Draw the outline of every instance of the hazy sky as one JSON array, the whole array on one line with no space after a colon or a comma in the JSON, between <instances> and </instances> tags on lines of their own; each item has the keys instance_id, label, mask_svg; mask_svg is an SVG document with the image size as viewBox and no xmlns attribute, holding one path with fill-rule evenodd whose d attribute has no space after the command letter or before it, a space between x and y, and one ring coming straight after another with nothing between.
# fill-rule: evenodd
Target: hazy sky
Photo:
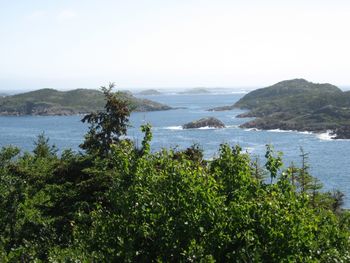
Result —
<instances>
[{"instance_id":1,"label":"hazy sky","mask_svg":"<svg viewBox=\"0 0 350 263\"><path fill-rule=\"evenodd\" d=\"M327 82L339 85L350 85L350 1L346 0L283 0L275 1L263 0L135 0L109 1L69 0L37 0L0 0L0 90L8 89L43 88L95 88L112 81L122 88L215 86L226 87L253 86L258 87L269 85L284 79L305 78L314 82Z\"/></svg>"}]
</instances>

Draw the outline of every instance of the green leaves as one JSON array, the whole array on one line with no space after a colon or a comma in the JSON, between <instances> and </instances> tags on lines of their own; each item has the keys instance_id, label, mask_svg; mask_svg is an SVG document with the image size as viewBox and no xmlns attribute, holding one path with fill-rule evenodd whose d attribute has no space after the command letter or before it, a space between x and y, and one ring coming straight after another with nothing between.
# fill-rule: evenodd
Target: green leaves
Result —
<instances>
[{"instance_id":1,"label":"green leaves","mask_svg":"<svg viewBox=\"0 0 350 263\"><path fill-rule=\"evenodd\" d=\"M85 137L85 142L79 146L89 153L94 153L105 157L109 152L112 144L119 142L121 136L126 134L129 120L130 112L129 102L120 95L120 93L113 93L114 83L110 83L108 88L104 87L101 88L105 96L106 102L103 112L96 112L86 115L82 120L82 122L86 122L90 124L89 130Z\"/></svg>"},{"instance_id":2,"label":"green leaves","mask_svg":"<svg viewBox=\"0 0 350 263\"><path fill-rule=\"evenodd\" d=\"M272 183L274 178L276 178L279 170L282 166L283 165L282 160L282 153L279 152L277 156L274 156L273 153L273 147L270 145L266 145L266 155L265 153L266 162L265 166L266 168L270 173L271 181L271 185Z\"/></svg>"}]
</instances>

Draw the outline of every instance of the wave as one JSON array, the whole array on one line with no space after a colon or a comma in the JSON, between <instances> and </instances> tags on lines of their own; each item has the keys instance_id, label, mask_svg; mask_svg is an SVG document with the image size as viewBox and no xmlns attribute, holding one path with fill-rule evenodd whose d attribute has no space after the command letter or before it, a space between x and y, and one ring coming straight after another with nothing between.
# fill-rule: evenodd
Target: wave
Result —
<instances>
[{"instance_id":1,"label":"wave","mask_svg":"<svg viewBox=\"0 0 350 263\"><path fill-rule=\"evenodd\" d=\"M266 130L270 132L287 133L293 132L297 132L299 131L288 130L274 129L269 129L271 130Z\"/></svg>"},{"instance_id":2,"label":"wave","mask_svg":"<svg viewBox=\"0 0 350 263\"><path fill-rule=\"evenodd\" d=\"M314 133L309 131L305 131L291 130L274 129L268 129L270 130L266 130L265 131L269 132L280 133L297 133L307 135L313 135ZM243 130L247 131L264 131L264 130L255 128L247 128Z\"/></svg>"},{"instance_id":3,"label":"wave","mask_svg":"<svg viewBox=\"0 0 350 263\"><path fill-rule=\"evenodd\" d=\"M208 126L198 128L198 129L205 130L219 130L232 129L239 128L239 125L227 125L223 128L210 127Z\"/></svg>"},{"instance_id":4,"label":"wave","mask_svg":"<svg viewBox=\"0 0 350 263\"><path fill-rule=\"evenodd\" d=\"M211 129L209 130L214 129L218 129L214 127L204 126L206 127L201 127L197 129L204 130L208 130Z\"/></svg>"},{"instance_id":5,"label":"wave","mask_svg":"<svg viewBox=\"0 0 350 263\"><path fill-rule=\"evenodd\" d=\"M262 131L260 129L254 128L248 128L244 129L244 131Z\"/></svg>"},{"instance_id":6,"label":"wave","mask_svg":"<svg viewBox=\"0 0 350 263\"><path fill-rule=\"evenodd\" d=\"M162 127L159 129L172 130L183 130L183 127L181 126L168 126L166 127ZM194 129L203 130L218 130L222 128L218 128L206 126L204 127L196 128ZM240 126L236 125L227 125L224 129L228 129L237 128Z\"/></svg>"},{"instance_id":7,"label":"wave","mask_svg":"<svg viewBox=\"0 0 350 263\"><path fill-rule=\"evenodd\" d=\"M331 133L333 132L329 130L325 131L327 132L316 134L317 138L319 138L321 140L328 141L332 141L336 136L336 135Z\"/></svg>"},{"instance_id":8,"label":"wave","mask_svg":"<svg viewBox=\"0 0 350 263\"><path fill-rule=\"evenodd\" d=\"M173 130L183 130L183 127L181 126L167 126L169 127L165 127L162 129Z\"/></svg>"},{"instance_id":9,"label":"wave","mask_svg":"<svg viewBox=\"0 0 350 263\"><path fill-rule=\"evenodd\" d=\"M310 135L315 134L313 132L307 131L295 131L301 134L305 134Z\"/></svg>"}]
</instances>

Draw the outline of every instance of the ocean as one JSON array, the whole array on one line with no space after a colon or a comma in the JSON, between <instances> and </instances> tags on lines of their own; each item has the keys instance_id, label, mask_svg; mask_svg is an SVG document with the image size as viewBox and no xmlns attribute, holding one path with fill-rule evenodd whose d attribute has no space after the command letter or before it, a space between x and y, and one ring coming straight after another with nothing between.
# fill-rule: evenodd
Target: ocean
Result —
<instances>
[{"instance_id":1,"label":"ocean","mask_svg":"<svg viewBox=\"0 0 350 263\"><path fill-rule=\"evenodd\" d=\"M207 110L213 107L231 105L245 94L239 93L228 93L224 94L205 94L201 95L169 94L142 97L166 104L179 109L167 111L132 113L130 120L131 126L128 131L128 136L133 139L136 143L140 144L142 140L142 134L139 126L145 123L152 124L153 138L151 145L153 152L165 147L170 148L183 149L197 143L204 151L206 158L212 158L217 155L220 144L227 143L233 146L239 144L246 151L253 155L258 157L263 165L266 144L273 144L275 151L283 151L283 160L286 167L293 162L296 166L301 164L300 147L308 154L311 174L319 179L324 185L324 190L340 189L345 195L345 207L350 208L350 164L349 160L350 140L332 140L327 133L317 134L289 131L272 130L268 131L262 131L251 129L242 129L237 126L248 120L234 117L244 111L238 109L220 112L211 112ZM54 144L61 150L70 148L80 152L79 145L83 141L83 137L87 130L87 125L80 121L83 116L32 116L10 117L0 116L0 146L13 145L20 147L24 151L31 151L38 135L43 132L50 139L50 143ZM208 128L184 130L180 127L186 123L207 116L216 117L225 123L226 129L214 129Z\"/></svg>"}]
</instances>

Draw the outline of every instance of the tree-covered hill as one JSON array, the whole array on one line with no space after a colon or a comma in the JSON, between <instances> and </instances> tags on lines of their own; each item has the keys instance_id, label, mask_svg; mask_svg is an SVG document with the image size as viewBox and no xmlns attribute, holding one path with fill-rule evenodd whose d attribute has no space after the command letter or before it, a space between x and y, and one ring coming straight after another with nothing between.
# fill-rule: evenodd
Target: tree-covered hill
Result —
<instances>
[{"instance_id":1,"label":"tree-covered hill","mask_svg":"<svg viewBox=\"0 0 350 263\"><path fill-rule=\"evenodd\" d=\"M163 94L159 91L155 89L146 89L148 90L143 90L136 94L139 95L159 95Z\"/></svg>"},{"instance_id":2,"label":"tree-covered hill","mask_svg":"<svg viewBox=\"0 0 350 263\"><path fill-rule=\"evenodd\" d=\"M68 91L59 91L52 89L42 89L11 96L0 97L0 115L63 115L82 114L94 111L102 110L105 104L105 99L103 93L97 90L79 89ZM122 97L130 102L130 106L133 110L138 111L168 110L170 107L166 105L149 100L141 99L137 98L126 92L119 92L118 96Z\"/></svg>"},{"instance_id":3,"label":"tree-covered hill","mask_svg":"<svg viewBox=\"0 0 350 263\"><path fill-rule=\"evenodd\" d=\"M222 110L234 108L240 108L250 110L246 113L239 115L239 117L256 117L256 119L242 125L242 127L265 129L277 129L322 132L329 130L336 134L336 138L350 138L350 101L350 91L344 92L335 86L330 84L318 84L307 81L303 79L295 79L280 82L272 86L252 91L246 95L233 105L226 107L222 107L216 110Z\"/></svg>"},{"instance_id":4,"label":"tree-covered hill","mask_svg":"<svg viewBox=\"0 0 350 263\"><path fill-rule=\"evenodd\" d=\"M177 93L182 94L188 94L192 95L205 94L209 94L210 92L209 90L205 88L197 87L198 88L193 88L185 90Z\"/></svg>"},{"instance_id":5,"label":"tree-covered hill","mask_svg":"<svg viewBox=\"0 0 350 263\"><path fill-rule=\"evenodd\" d=\"M269 87L255 90L250 92L233 105L236 107L253 110L259 108L263 112L260 114L267 114L271 113L271 105L281 106L285 109L292 111L311 111L316 109L320 106L323 105L339 103L339 99L343 93L339 88L330 84L317 84L301 79L295 79L283 81Z\"/></svg>"}]
</instances>

